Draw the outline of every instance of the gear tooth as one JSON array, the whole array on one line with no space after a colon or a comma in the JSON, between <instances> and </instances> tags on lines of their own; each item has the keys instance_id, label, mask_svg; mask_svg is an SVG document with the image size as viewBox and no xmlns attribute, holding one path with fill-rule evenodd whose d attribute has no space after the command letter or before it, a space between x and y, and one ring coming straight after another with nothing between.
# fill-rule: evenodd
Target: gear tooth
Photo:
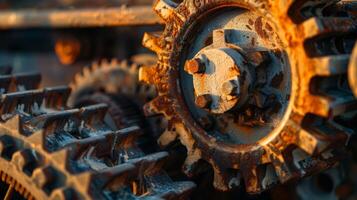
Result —
<instances>
[{"instance_id":1,"label":"gear tooth","mask_svg":"<svg viewBox=\"0 0 357 200\"><path fill-rule=\"evenodd\" d=\"M316 75L321 76L329 76L334 75L343 74L347 72L348 64L350 57L349 55L338 55L334 56L329 56L317 58L312 58L313 64L313 68L315 72Z\"/></svg>"},{"instance_id":2,"label":"gear tooth","mask_svg":"<svg viewBox=\"0 0 357 200\"><path fill-rule=\"evenodd\" d=\"M71 90L69 87L65 86L61 86L59 87L55 87L47 88L44 90L45 102L46 107L54 108L60 110L64 107L65 107L69 97Z\"/></svg>"},{"instance_id":3,"label":"gear tooth","mask_svg":"<svg viewBox=\"0 0 357 200\"><path fill-rule=\"evenodd\" d=\"M159 55L162 51L162 49L160 45L161 38L160 37L160 33L156 32L154 33L145 33L143 37L142 45L147 48Z\"/></svg>"},{"instance_id":4,"label":"gear tooth","mask_svg":"<svg viewBox=\"0 0 357 200\"><path fill-rule=\"evenodd\" d=\"M112 144L111 146L108 140L110 138L104 137L109 134L110 134L110 132L102 135L90 137L82 139L76 140L66 145L65 148L67 148L71 149L71 157L75 157L91 147L96 148L101 148L101 154L106 154L112 150Z\"/></svg>"},{"instance_id":5,"label":"gear tooth","mask_svg":"<svg viewBox=\"0 0 357 200\"><path fill-rule=\"evenodd\" d=\"M162 168L162 167L167 160L167 159L169 155L167 152L159 152L157 153L156 153L144 156L136 159L132 159L128 161L130 163L134 165L140 170L139 173L139 174L143 174L149 176L155 174L157 174Z\"/></svg>"},{"instance_id":6,"label":"gear tooth","mask_svg":"<svg viewBox=\"0 0 357 200\"><path fill-rule=\"evenodd\" d=\"M129 184L133 179L135 179L138 173L138 168L136 167L132 164L124 163L126 164L117 165L117 166L101 170L95 175L95 178L101 180L99 187L103 187L106 186L110 189L114 191L118 191L120 189L124 186Z\"/></svg>"},{"instance_id":7,"label":"gear tooth","mask_svg":"<svg viewBox=\"0 0 357 200\"><path fill-rule=\"evenodd\" d=\"M252 194L260 192L262 188L261 188L257 166L253 165L242 165L240 171L244 181L246 190L248 193L252 193Z\"/></svg>"},{"instance_id":8,"label":"gear tooth","mask_svg":"<svg viewBox=\"0 0 357 200\"><path fill-rule=\"evenodd\" d=\"M326 17L322 18L312 18L304 22L301 26L303 27L304 32L304 36L307 40L308 39L319 36L345 33L349 33L357 30L352 19L348 18Z\"/></svg>"},{"instance_id":9,"label":"gear tooth","mask_svg":"<svg viewBox=\"0 0 357 200\"><path fill-rule=\"evenodd\" d=\"M102 122L103 121L105 116L108 109L108 105L104 104L95 104L97 105L93 105L84 107L83 106L80 110L81 119L88 125L93 126L98 124Z\"/></svg>"},{"instance_id":10,"label":"gear tooth","mask_svg":"<svg viewBox=\"0 0 357 200\"><path fill-rule=\"evenodd\" d=\"M34 170L32 175L31 178L36 186L41 189L43 189L56 181L56 171L50 166L44 166L46 167L37 168Z\"/></svg>"},{"instance_id":11,"label":"gear tooth","mask_svg":"<svg viewBox=\"0 0 357 200\"><path fill-rule=\"evenodd\" d=\"M62 188L54 190L51 195L49 199L52 200L66 200L81 199L79 195L71 188L69 187L65 187L67 188Z\"/></svg>"},{"instance_id":12,"label":"gear tooth","mask_svg":"<svg viewBox=\"0 0 357 200\"><path fill-rule=\"evenodd\" d=\"M166 129L161 135L158 140L158 144L162 147L164 147L170 144L177 139L178 135L176 131L173 131Z\"/></svg>"},{"instance_id":13,"label":"gear tooth","mask_svg":"<svg viewBox=\"0 0 357 200\"><path fill-rule=\"evenodd\" d=\"M328 117L330 113L331 100L329 98L321 96L310 96L311 105L315 105L310 107L304 112L308 113L312 113L316 115L324 117Z\"/></svg>"},{"instance_id":14,"label":"gear tooth","mask_svg":"<svg viewBox=\"0 0 357 200\"><path fill-rule=\"evenodd\" d=\"M41 81L41 75L37 73L33 73L35 74L20 74L13 76L13 78L15 81L17 86L20 87L22 86L24 89L29 90L38 89Z\"/></svg>"},{"instance_id":15,"label":"gear tooth","mask_svg":"<svg viewBox=\"0 0 357 200\"><path fill-rule=\"evenodd\" d=\"M310 127L308 127L311 131L312 132L318 136L315 137L319 137L321 141L319 146L318 147L319 152L327 151L325 150L331 145L337 146L340 145L347 145L348 142L350 137L354 132L351 130L338 124L337 123L332 121L327 121L329 122L324 122L323 124L319 123L314 123L310 124Z\"/></svg>"},{"instance_id":16,"label":"gear tooth","mask_svg":"<svg viewBox=\"0 0 357 200\"><path fill-rule=\"evenodd\" d=\"M77 73L74 77L73 86L75 86L79 83L81 83L83 81L83 77L81 73ZM73 87L70 88L75 89Z\"/></svg>"},{"instance_id":17,"label":"gear tooth","mask_svg":"<svg viewBox=\"0 0 357 200\"><path fill-rule=\"evenodd\" d=\"M10 91L12 81L12 77L9 75L5 75L7 76L0 76L0 84L1 94L2 94L6 93Z\"/></svg>"},{"instance_id":18,"label":"gear tooth","mask_svg":"<svg viewBox=\"0 0 357 200\"><path fill-rule=\"evenodd\" d=\"M50 155L55 162L57 167L62 170L67 171L67 163L69 163L69 160L71 156L71 153L69 148L64 148L57 151L50 154Z\"/></svg>"},{"instance_id":19,"label":"gear tooth","mask_svg":"<svg viewBox=\"0 0 357 200\"><path fill-rule=\"evenodd\" d=\"M108 59L105 59L101 60L101 61L98 67L101 66L109 66L110 68L111 64L110 66L110 61ZM94 71L94 70L93 69L93 71Z\"/></svg>"},{"instance_id":20,"label":"gear tooth","mask_svg":"<svg viewBox=\"0 0 357 200\"><path fill-rule=\"evenodd\" d=\"M110 65L111 67L122 66L120 65L126 61L120 62L115 58L114 57L111 61Z\"/></svg>"},{"instance_id":21,"label":"gear tooth","mask_svg":"<svg viewBox=\"0 0 357 200\"><path fill-rule=\"evenodd\" d=\"M201 158L197 150L193 149L194 150L189 151L183 166L183 170L186 175L190 177L193 176L196 169L196 166Z\"/></svg>"},{"instance_id":22,"label":"gear tooth","mask_svg":"<svg viewBox=\"0 0 357 200\"><path fill-rule=\"evenodd\" d=\"M140 67L138 75L139 77L139 81L140 81L146 84L153 84L155 83L156 75L156 67L148 66L144 66Z\"/></svg>"},{"instance_id":23,"label":"gear tooth","mask_svg":"<svg viewBox=\"0 0 357 200\"><path fill-rule=\"evenodd\" d=\"M319 137L303 129L300 129L297 134L298 140L294 142L299 148L303 150L307 153L311 155L313 155L317 153L317 152L321 152L327 147L327 143L324 143L326 142L320 140Z\"/></svg>"},{"instance_id":24,"label":"gear tooth","mask_svg":"<svg viewBox=\"0 0 357 200\"><path fill-rule=\"evenodd\" d=\"M27 140L36 146L41 147L39 148L43 148L45 144L45 137L46 133L44 131L40 130L35 132L26 138L28 139Z\"/></svg>"},{"instance_id":25,"label":"gear tooth","mask_svg":"<svg viewBox=\"0 0 357 200\"><path fill-rule=\"evenodd\" d=\"M141 132L139 127L135 126L134 126L132 127L131 127L119 130L115 133L116 137L116 146L120 148L127 148L132 146L135 145L135 142L139 136L143 135L143 133Z\"/></svg>"},{"instance_id":26,"label":"gear tooth","mask_svg":"<svg viewBox=\"0 0 357 200\"><path fill-rule=\"evenodd\" d=\"M86 67L84 68L83 69L82 73L84 77L90 76L91 72L90 68L91 70L91 67ZM92 67L96 65L100 65L96 63L95 62L92 66Z\"/></svg>"},{"instance_id":27,"label":"gear tooth","mask_svg":"<svg viewBox=\"0 0 357 200\"><path fill-rule=\"evenodd\" d=\"M167 21L174 16L179 16L175 9L178 5L178 4L171 0L156 0L156 1L153 6L153 8L158 15L165 21Z\"/></svg>"},{"instance_id":28,"label":"gear tooth","mask_svg":"<svg viewBox=\"0 0 357 200\"><path fill-rule=\"evenodd\" d=\"M323 117L336 116L354 109L357 107L357 100L352 96L347 96L339 95L337 96L330 97L320 96L311 96L313 108L310 108L310 112L312 113Z\"/></svg>"},{"instance_id":29,"label":"gear tooth","mask_svg":"<svg viewBox=\"0 0 357 200\"><path fill-rule=\"evenodd\" d=\"M28 149L23 149L25 150L18 151L13 154L11 162L19 169L17 170L23 171L29 175L31 174L34 169L38 166L40 161L38 159L37 155L32 150Z\"/></svg>"},{"instance_id":30,"label":"gear tooth","mask_svg":"<svg viewBox=\"0 0 357 200\"><path fill-rule=\"evenodd\" d=\"M288 164L292 157L287 157L290 156L289 152L284 152L284 154L278 149L272 145L269 145L269 146L265 148L269 156L269 159L274 168L276 174L278 178L281 183L285 183L290 180L296 177L296 176L300 176L300 174L295 168L291 168Z\"/></svg>"},{"instance_id":31,"label":"gear tooth","mask_svg":"<svg viewBox=\"0 0 357 200\"><path fill-rule=\"evenodd\" d=\"M213 172L214 170L213 184L215 188L221 191L228 191L229 189L229 188L224 176L220 170L217 170L214 166L213 170L214 168Z\"/></svg>"}]
</instances>

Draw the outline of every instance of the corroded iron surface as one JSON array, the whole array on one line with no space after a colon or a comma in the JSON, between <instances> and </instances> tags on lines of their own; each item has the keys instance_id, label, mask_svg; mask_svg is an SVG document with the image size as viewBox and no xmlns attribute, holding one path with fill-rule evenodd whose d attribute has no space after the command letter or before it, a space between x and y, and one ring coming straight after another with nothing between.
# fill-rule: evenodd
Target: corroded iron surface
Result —
<instances>
[{"instance_id":1,"label":"corroded iron surface","mask_svg":"<svg viewBox=\"0 0 357 200\"><path fill-rule=\"evenodd\" d=\"M322 0L283 1L269 0L204 0L175 2L166 0L157 0L153 7L156 12L165 22L166 27L163 33L145 34L142 44L158 54L158 62L156 67L141 67L139 75L140 80L156 86L159 95L145 106L147 116L162 113L169 121L169 126L158 141L162 145L166 145L177 139L187 148L187 159L183 168L188 175L193 175L200 159L210 163L214 171L214 186L218 189L226 191L244 184L248 193L259 193L277 184L299 179L334 166L343 156L345 147L354 131L335 120L350 111L357 111L357 101L346 84L342 84L347 74L352 44L356 39L357 30L354 12L354 2ZM232 75L225 68L226 63L238 72L242 67L247 68L252 77L251 84L244 84L245 79L238 73ZM231 35L215 38L215 32L222 29ZM245 94L240 97L240 84L248 85ZM236 96L224 100L220 93L222 84L223 93ZM225 86L222 77L234 80ZM214 45L226 39L229 45ZM217 58L207 52L215 50ZM209 77L215 77L216 83ZM263 50L264 54L256 54Z\"/></svg>"}]
</instances>

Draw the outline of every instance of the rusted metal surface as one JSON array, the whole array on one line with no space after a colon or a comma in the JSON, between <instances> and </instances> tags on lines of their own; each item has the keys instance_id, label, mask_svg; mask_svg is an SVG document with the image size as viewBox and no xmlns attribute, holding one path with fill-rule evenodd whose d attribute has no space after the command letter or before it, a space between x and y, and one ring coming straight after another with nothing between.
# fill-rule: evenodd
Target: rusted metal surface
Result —
<instances>
[{"instance_id":1,"label":"rusted metal surface","mask_svg":"<svg viewBox=\"0 0 357 200\"><path fill-rule=\"evenodd\" d=\"M139 76L141 80L156 86L159 96L145 106L147 115L164 114L170 125L159 140L160 145L168 144L177 138L187 147L187 157L184 168L186 173L191 176L195 171L195 167L200 160L204 160L210 164L214 171L214 186L218 189L227 191L244 184L248 193L259 193L279 183L284 183L311 175L331 167L343 157L344 147L353 131L349 125L338 123L335 119L344 116L346 112L356 111L357 101L347 87L340 84L341 78L346 75L351 51L349 41L342 39L353 34L351 41L356 40L357 29L355 19L350 16L351 11L340 10L339 15L328 10L339 1L314 1L234 0L230 1L214 0L183 1L179 3L159 0L154 4L154 9L165 22L166 27L162 34L146 34L142 42L145 46L158 54L158 66L142 68ZM205 79L206 74L196 73L201 71L208 72L201 67L202 59L197 63L190 63L197 60L196 53L210 49L211 41L215 41L214 32L223 28L235 33L228 43L239 45L238 52L253 52L242 56L247 60L244 64L248 66L253 78L254 88L261 88L257 91L248 90L247 106L229 108L213 116L209 115L210 106L206 98L195 104L195 98L211 92L218 85L225 84L223 80L206 82L200 86L195 83L196 79ZM224 65L214 63L216 67L210 75L220 70L226 70ZM207 58L213 60L227 60L215 53ZM342 45L334 49L334 41L342 41ZM228 57L238 58L231 52ZM204 92L199 93L203 87L208 87ZM226 65L238 65L233 62ZM218 72L224 75L229 72Z\"/></svg>"},{"instance_id":2,"label":"rusted metal surface","mask_svg":"<svg viewBox=\"0 0 357 200\"><path fill-rule=\"evenodd\" d=\"M99 8L81 9L49 10L43 10L39 11L34 9L10 11L0 11L0 29L27 28L32 28L51 27L55 28L76 27L97 27L120 26L154 25L161 24L163 21L154 14L150 6L134 6L130 7L123 6L119 7Z\"/></svg>"},{"instance_id":3,"label":"rusted metal surface","mask_svg":"<svg viewBox=\"0 0 357 200\"><path fill-rule=\"evenodd\" d=\"M118 130L109 126L105 119L108 105L102 104L89 105L79 108L70 108L66 106L70 91L69 87L58 87L39 89L40 75L18 75L13 75L0 76L1 97L0 102L1 128L0 141L0 156L1 190L7 191L2 198L50 199L186 199L195 185L191 182L174 182L161 170L169 154L165 152L156 152L146 155L138 146L142 137L142 131L137 125ZM138 114L134 112L120 116L124 118Z\"/></svg>"}]
</instances>

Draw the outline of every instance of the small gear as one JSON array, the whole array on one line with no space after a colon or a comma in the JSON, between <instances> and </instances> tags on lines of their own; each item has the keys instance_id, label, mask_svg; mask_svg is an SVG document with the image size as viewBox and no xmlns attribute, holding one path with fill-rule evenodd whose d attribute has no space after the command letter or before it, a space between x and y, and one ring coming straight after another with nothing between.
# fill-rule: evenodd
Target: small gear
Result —
<instances>
[{"instance_id":1,"label":"small gear","mask_svg":"<svg viewBox=\"0 0 357 200\"><path fill-rule=\"evenodd\" d=\"M138 126L151 135L157 138L157 134L162 132L166 122L160 117L146 119L142 110L143 105L152 99L157 95L154 87L143 84L138 81L138 71L140 66L151 66L155 65L157 60L155 56L148 54L140 54L132 57L129 62L127 61L119 61L113 58L111 61L103 60L99 62L96 62L89 67L85 67L82 72L75 75L74 80L70 83L70 87L72 90L72 94L69 98L69 106L76 107L85 106L100 103L104 103L108 105L108 112L109 117L106 118L112 127L121 128L132 126Z\"/></svg>"},{"instance_id":2,"label":"small gear","mask_svg":"<svg viewBox=\"0 0 357 200\"><path fill-rule=\"evenodd\" d=\"M186 199L194 187L192 182L173 182L162 168L169 155L167 152L153 152L146 155L139 147L142 131L138 126L127 127L119 130L113 129L104 122L107 107L104 103L71 109L65 105L70 94L70 87L57 87L38 89L42 77L37 74L21 74L0 76L1 97L0 102L0 176L1 197L5 199Z\"/></svg>"},{"instance_id":3,"label":"small gear","mask_svg":"<svg viewBox=\"0 0 357 200\"><path fill-rule=\"evenodd\" d=\"M140 66L151 66L155 64L156 60L154 56L147 54L143 54L141 55L137 55L132 58L130 62L113 59L111 61L103 60L102 61L93 63L90 67L85 67L81 73L76 74L70 86L72 90L72 94L69 100L69 104L73 106L84 96L87 96L97 92L102 92L108 94L123 94L130 97L138 103L143 104L154 97L156 94L154 87L147 86L139 83L138 78L138 70Z\"/></svg>"},{"instance_id":4,"label":"small gear","mask_svg":"<svg viewBox=\"0 0 357 200\"><path fill-rule=\"evenodd\" d=\"M209 163L214 171L214 186L218 189L226 191L244 184L248 193L259 193L278 183L284 183L304 177L331 167L343 156L344 147L353 131L336 122L335 118L356 110L357 101L345 83L352 42L356 40L356 20L349 15L350 11L340 10L348 5L339 6L340 12L330 11L340 1L320 0L228 0L185 0L181 1L157 0L154 4L154 9L165 22L166 26L162 34L154 33L144 35L143 45L157 53L159 61L155 67L140 67L139 80L156 86L159 95L144 107L148 116L163 113L168 121L168 127L159 140L160 145L166 145L177 138L187 147L187 157L184 168L188 175L193 175L196 164L203 160Z\"/></svg>"}]
</instances>

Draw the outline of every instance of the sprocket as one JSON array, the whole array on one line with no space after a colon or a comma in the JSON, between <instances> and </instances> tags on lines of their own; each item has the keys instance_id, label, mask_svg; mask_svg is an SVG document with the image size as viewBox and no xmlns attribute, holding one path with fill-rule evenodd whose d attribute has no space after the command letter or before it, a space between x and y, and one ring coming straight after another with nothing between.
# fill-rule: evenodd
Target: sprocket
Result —
<instances>
[{"instance_id":1,"label":"sprocket","mask_svg":"<svg viewBox=\"0 0 357 200\"><path fill-rule=\"evenodd\" d=\"M342 157L344 147L353 131L336 122L335 118L349 111L356 111L357 101L346 85L346 77L351 50L350 43L356 40L356 20L343 10L333 10L338 0L224 0L185 0L181 1L157 0L154 5L154 9L165 22L166 26L162 34L145 34L142 44L158 54L158 62L156 67L141 67L138 79L144 82L155 85L159 95L144 107L147 115L163 114L169 122L168 127L159 140L160 145L166 145L177 138L187 147L187 157L184 169L189 176L194 172L195 164L202 160L210 163L214 171L214 186L218 189L226 191L240 185L242 179L248 193L258 193L269 188L276 183L284 183L304 177L331 167ZM345 8L346 4L337 8Z\"/></svg>"}]
</instances>

